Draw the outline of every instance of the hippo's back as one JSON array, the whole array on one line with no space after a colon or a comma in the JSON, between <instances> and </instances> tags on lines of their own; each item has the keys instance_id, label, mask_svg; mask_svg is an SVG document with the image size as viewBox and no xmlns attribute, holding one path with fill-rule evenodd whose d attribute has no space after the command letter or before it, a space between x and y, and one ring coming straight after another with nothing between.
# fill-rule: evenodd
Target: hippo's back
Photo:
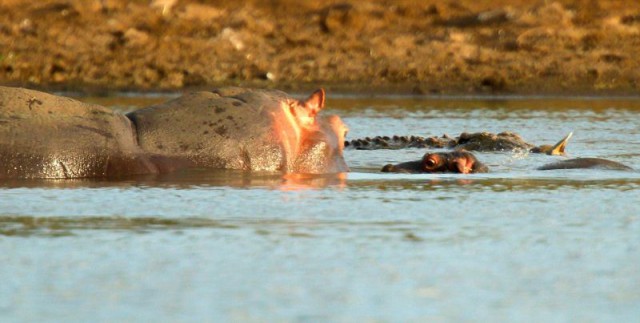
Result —
<instances>
[{"instance_id":1,"label":"hippo's back","mask_svg":"<svg viewBox=\"0 0 640 323\"><path fill-rule=\"evenodd\" d=\"M199 166L205 167L252 170L277 170L282 167L283 153L280 142L274 136L275 132L273 118L273 114L279 111L280 105L290 99L285 93L273 90L260 90L229 87L208 92L204 91L186 94L173 100L157 105L135 111L127 115L135 124L139 145L146 152L171 158L185 158Z\"/></svg>"},{"instance_id":2,"label":"hippo's back","mask_svg":"<svg viewBox=\"0 0 640 323\"><path fill-rule=\"evenodd\" d=\"M575 158L573 159L564 160L544 165L538 168L538 170L545 170L568 169L592 169L615 170L625 170L623 171L633 170L633 168L615 161L599 158Z\"/></svg>"},{"instance_id":3,"label":"hippo's back","mask_svg":"<svg viewBox=\"0 0 640 323\"><path fill-rule=\"evenodd\" d=\"M138 151L130 121L125 117L101 106L87 104L68 98L20 88L0 87L0 178L68 178L114 176L155 172L155 167Z\"/></svg>"}]
</instances>

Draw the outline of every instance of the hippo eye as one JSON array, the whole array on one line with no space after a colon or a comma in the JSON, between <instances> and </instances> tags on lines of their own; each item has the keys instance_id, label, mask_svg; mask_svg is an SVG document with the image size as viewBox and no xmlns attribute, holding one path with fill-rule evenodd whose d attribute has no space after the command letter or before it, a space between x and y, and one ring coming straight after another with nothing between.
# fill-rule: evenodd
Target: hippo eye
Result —
<instances>
[{"instance_id":1,"label":"hippo eye","mask_svg":"<svg viewBox=\"0 0 640 323\"><path fill-rule=\"evenodd\" d=\"M425 162L425 164L426 166L431 168L432 167L436 166L437 163L435 159L431 158L428 158Z\"/></svg>"}]
</instances>

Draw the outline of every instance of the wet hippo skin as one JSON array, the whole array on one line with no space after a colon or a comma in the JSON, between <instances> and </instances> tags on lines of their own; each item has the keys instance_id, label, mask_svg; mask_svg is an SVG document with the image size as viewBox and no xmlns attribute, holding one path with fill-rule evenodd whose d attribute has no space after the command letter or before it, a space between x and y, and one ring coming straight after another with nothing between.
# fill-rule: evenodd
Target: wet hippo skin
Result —
<instances>
[{"instance_id":1,"label":"wet hippo skin","mask_svg":"<svg viewBox=\"0 0 640 323\"><path fill-rule=\"evenodd\" d=\"M431 153L426 153L421 160L406 162L394 165L390 164L385 165L381 170L383 172L406 173L461 173L465 174L470 173L484 173L488 172L488 167L476 159L474 155L465 151L452 151L454 152Z\"/></svg>"},{"instance_id":2,"label":"wet hippo skin","mask_svg":"<svg viewBox=\"0 0 640 323\"><path fill-rule=\"evenodd\" d=\"M193 93L159 105L140 110L125 116L104 107L83 103L72 99L20 88L0 87L0 178L61 178L108 177L167 172L187 167L229 168L246 170L315 173L343 172L349 170L342 156L343 142L347 129L338 116L319 116L318 112L324 107L325 94L323 90L316 91L307 100L301 101L292 98L280 91L225 88L209 92Z\"/></svg>"},{"instance_id":3,"label":"wet hippo skin","mask_svg":"<svg viewBox=\"0 0 640 323\"><path fill-rule=\"evenodd\" d=\"M157 172L157 168L137 146L132 125L129 119L104 107L83 103L72 99L25 89L0 87L0 178L69 178L114 176L152 173Z\"/></svg>"},{"instance_id":4,"label":"wet hippo skin","mask_svg":"<svg viewBox=\"0 0 640 323\"><path fill-rule=\"evenodd\" d=\"M613 161L605 159L597 158L573 158L575 159L570 159L556 162L544 165L538 168L538 170L546 170L569 169L596 169L619 170L633 170L632 168L626 165Z\"/></svg>"},{"instance_id":5,"label":"wet hippo skin","mask_svg":"<svg viewBox=\"0 0 640 323\"><path fill-rule=\"evenodd\" d=\"M343 172L349 170L342 155L344 137L347 129L338 116L321 116L317 113L324 107L325 95L323 90L316 91L307 100L301 101L292 98L283 92L272 90L262 90L231 87L208 92L199 92L188 94L174 100L127 114L136 126L138 142L142 150L155 155L188 160L198 167L236 169L256 171L276 171L306 173L322 173Z\"/></svg>"}]
</instances>

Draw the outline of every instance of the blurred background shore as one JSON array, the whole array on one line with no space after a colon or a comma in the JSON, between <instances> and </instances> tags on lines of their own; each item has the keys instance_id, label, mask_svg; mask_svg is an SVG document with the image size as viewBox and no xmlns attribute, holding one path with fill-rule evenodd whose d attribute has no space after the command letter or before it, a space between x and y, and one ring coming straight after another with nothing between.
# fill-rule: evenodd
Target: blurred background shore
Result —
<instances>
[{"instance_id":1,"label":"blurred background shore","mask_svg":"<svg viewBox=\"0 0 640 323\"><path fill-rule=\"evenodd\" d=\"M332 91L419 94L480 94L638 95L640 87L640 1L575 0L553 1L506 0L412 1L296 1L292 0L234 1L150 0L138 1L102 0L2 0L0 8L0 85L24 86L37 89L90 92L113 91L177 91L232 85L266 87L297 91L323 86Z\"/></svg>"}]
</instances>

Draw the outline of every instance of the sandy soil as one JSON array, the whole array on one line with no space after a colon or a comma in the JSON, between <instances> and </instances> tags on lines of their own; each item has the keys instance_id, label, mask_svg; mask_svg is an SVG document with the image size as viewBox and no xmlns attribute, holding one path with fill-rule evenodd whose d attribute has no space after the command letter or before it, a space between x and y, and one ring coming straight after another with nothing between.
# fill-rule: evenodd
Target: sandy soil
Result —
<instances>
[{"instance_id":1,"label":"sandy soil","mask_svg":"<svg viewBox=\"0 0 640 323\"><path fill-rule=\"evenodd\" d=\"M0 9L0 84L63 90L174 90L211 87L230 84L300 90L321 86L338 91L380 91L396 93L454 93L587 94L637 94L640 88L640 2L621 0L565 0L561 1L495 0L301 1L289 0L217 1L168 0L38 0L1 0Z\"/></svg>"}]
</instances>

